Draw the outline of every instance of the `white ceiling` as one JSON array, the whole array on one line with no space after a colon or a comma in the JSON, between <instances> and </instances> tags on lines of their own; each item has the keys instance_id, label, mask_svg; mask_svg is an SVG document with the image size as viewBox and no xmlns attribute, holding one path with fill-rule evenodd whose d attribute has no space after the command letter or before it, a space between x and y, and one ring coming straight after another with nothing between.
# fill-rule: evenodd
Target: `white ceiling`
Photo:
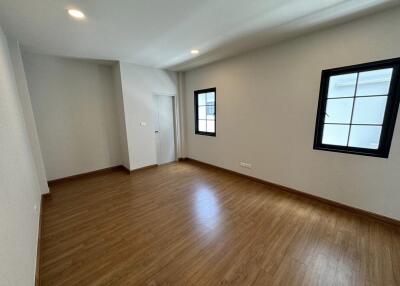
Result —
<instances>
[{"instance_id":1,"label":"white ceiling","mask_svg":"<svg viewBox=\"0 0 400 286\"><path fill-rule=\"evenodd\" d=\"M0 24L8 35L20 40L25 49L35 52L70 57L107 60L119 60L149 66L179 70L183 70L224 58L260 46L273 43L289 37L341 22L399 4L399 0L177 0L17 0L0 0ZM66 8L80 8L88 18L83 21L73 20L66 12ZM192 48L200 49L200 55L194 56L189 53Z\"/></svg>"}]
</instances>

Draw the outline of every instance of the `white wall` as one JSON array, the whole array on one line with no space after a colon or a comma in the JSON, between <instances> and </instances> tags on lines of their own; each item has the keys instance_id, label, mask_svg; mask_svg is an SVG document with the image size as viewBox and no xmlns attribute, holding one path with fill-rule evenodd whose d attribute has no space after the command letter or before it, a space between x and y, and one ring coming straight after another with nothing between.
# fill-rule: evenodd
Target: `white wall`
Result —
<instances>
[{"instance_id":1,"label":"white wall","mask_svg":"<svg viewBox=\"0 0 400 286\"><path fill-rule=\"evenodd\" d=\"M93 62L27 53L23 53L23 59L35 118L48 180L51 180L88 172L121 164L119 128L117 114L117 107L114 92L112 66L105 65Z\"/></svg>"},{"instance_id":2,"label":"white wall","mask_svg":"<svg viewBox=\"0 0 400 286\"><path fill-rule=\"evenodd\" d=\"M185 98L186 100L185 91L185 73L180 71L177 75L178 79L178 93L175 102L175 108L176 120L178 128L177 133L177 158L187 158L186 145L186 141L185 143L186 135L185 133L186 129L186 114L185 110L186 106Z\"/></svg>"},{"instance_id":3,"label":"white wall","mask_svg":"<svg viewBox=\"0 0 400 286\"><path fill-rule=\"evenodd\" d=\"M120 67L122 88L127 136L129 152L130 170L132 170L156 164L157 162L154 122L154 109L155 105L153 95L177 95L177 77L175 73L121 62ZM141 122L146 123L146 126L141 126Z\"/></svg>"},{"instance_id":4,"label":"white wall","mask_svg":"<svg viewBox=\"0 0 400 286\"><path fill-rule=\"evenodd\" d=\"M122 164L126 169L131 170L130 166L129 157L129 152L127 135L127 131L125 117L125 113L123 97L121 75L120 66L119 62L113 65L114 92L116 100L117 112L118 122L119 126L120 140L120 144L121 160Z\"/></svg>"},{"instance_id":5,"label":"white wall","mask_svg":"<svg viewBox=\"0 0 400 286\"><path fill-rule=\"evenodd\" d=\"M186 93L187 151L189 157L303 191L312 194L400 220L400 195L398 179L400 172L400 122L397 123L389 159L385 159L313 150L314 131L321 73L322 69L337 67L400 56L400 9L391 10L326 30L298 38L187 72L186 77ZM217 138L194 135L194 117L193 90L217 87ZM252 170L239 168L239 161L250 162L253 166Z\"/></svg>"},{"instance_id":6,"label":"white wall","mask_svg":"<svg viewBox=\"0 0 400 286\"><path fill-rule=\"evenodd\" d=\"M20 46L17 40L8 38L8 44L11 58L15 73L18 92L20 100L23 110L24 119L28 134L29 137L31 150L34 158L37 174L38 179L41 191L42 194L49 193L49 188L47 182L46 174L43 160L38 136L37 129L34 117L30 98L30 94L28 89L22 57Z\"/></svg>"},{"instance_id":7,"label":"white wall","mask_svg":"<svg viewBox=\"0 0 400 286\"><path fill-rule=\"evenodd\" d=\"M35 162L31 151L29 135L25 125L22 105L19 98L17 85L5 35L0 27L0 159L0 285L25 286L34 284L38 231L39 213L41 192L35 168Z\"/></svg>"}]
</instances>

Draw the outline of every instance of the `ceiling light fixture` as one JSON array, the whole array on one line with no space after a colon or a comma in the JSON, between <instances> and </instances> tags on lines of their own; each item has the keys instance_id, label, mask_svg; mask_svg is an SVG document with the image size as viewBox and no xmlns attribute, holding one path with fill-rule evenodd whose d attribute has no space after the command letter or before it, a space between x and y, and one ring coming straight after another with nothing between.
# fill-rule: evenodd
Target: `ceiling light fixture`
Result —
<instances>
[{"instance_id":1,"label":"ceiling light fixture","mask_svg":"<svg viewBox=\"0 0 400 286\"><path fill-rule=\"evenodd\" d=\"M195 49L193 49L192 51L191 49L191 54L195 55L199 54L199 50Z\"/></svg>"},{"instance_id":2,"label":"ceiling light fixture","mask_svg":"<svg viewBox=\"0 0 400 286\"><path fill-rule=\"evenodd\" d=\"M68 9L68 14L73 17L77 19L83 19L85 18L85 14L82 11L74 9Z\"/></svg>"}]
</instances>

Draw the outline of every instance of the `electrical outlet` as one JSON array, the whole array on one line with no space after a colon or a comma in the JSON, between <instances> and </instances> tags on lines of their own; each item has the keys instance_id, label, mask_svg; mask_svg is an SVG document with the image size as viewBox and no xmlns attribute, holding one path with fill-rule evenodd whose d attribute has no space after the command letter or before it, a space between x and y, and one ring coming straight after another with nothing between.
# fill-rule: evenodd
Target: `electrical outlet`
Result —
<instances>
[{"instance_id":1,"label":"electrical outlet","mask_svg":"<svg viewBox=\"0 0 400 286\"><path fill-rule=\"evenodd\" d=\"M243 162L240 162L240 166L244 168L252 169L252 164Z\"/></svg>"}]
</instances>

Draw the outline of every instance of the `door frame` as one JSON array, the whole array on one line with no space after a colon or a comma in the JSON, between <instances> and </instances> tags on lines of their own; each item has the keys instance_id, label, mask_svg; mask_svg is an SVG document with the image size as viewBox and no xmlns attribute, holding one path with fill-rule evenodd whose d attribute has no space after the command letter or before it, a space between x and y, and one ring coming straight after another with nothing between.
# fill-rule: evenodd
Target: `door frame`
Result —
<instances>
[{"instance_id":1,"label":"door frame","mask_svg":"<svg viewBox=\"0 0 400 286\"><path fill-rule=\"evenodd\" d=\"M180 130L181 130L180 122L179 117L179 102L178 97L176 93L153 93L153 96L154 104L159 104L155 101L158 95L159 96L166 96L171 97L172 101L173 122L174 140L174 150L175 156L174 161L178 161L179 158L181 134ZM155 148L156 148L157 161L157 165L160 165L158 161L158 149L157 151L158 146L157 145L156 134L154 131L155 140L156 144ZM156 108L158 113L158 106ZM153 125L156 126L156 124Z\"/></svg>"}]
</instances>

